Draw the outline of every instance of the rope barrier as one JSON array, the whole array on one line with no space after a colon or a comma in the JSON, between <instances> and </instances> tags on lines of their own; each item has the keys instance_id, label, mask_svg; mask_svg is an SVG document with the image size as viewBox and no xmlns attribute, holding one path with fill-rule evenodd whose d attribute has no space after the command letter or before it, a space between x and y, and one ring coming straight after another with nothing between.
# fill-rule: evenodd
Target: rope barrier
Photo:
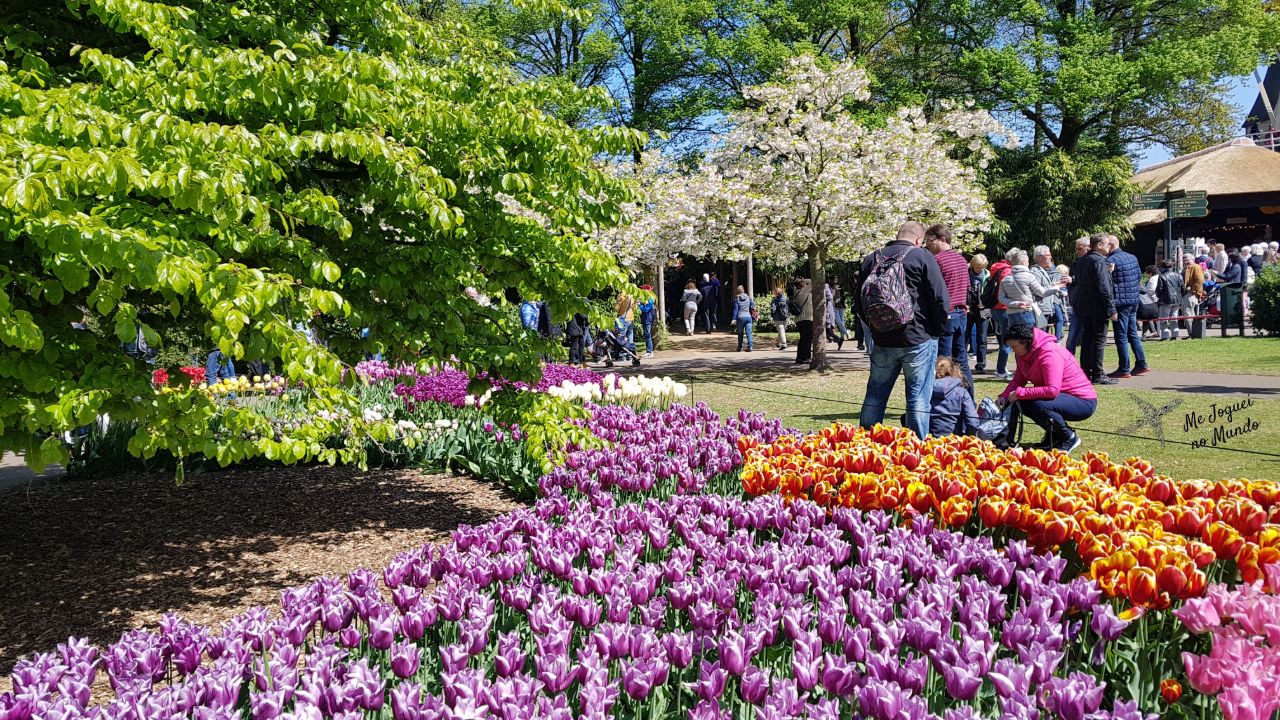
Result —
<instances>
[{"instance_id":1,"label":"rope barrier","mask_svg":"<svg viewBox=\"0 0 1280 720\"><path fill-rule=\"evenodd\" d=\"M1199 449L1217 450L1233 452L1271 458L1280 459L1280 453L1276 453L1225 446L1206 446L1187 441L1167 440L1156 437L1129 434L1079 426L1072 427L1078 431L1137 440L1143 440L1192 447ZM715 380L710 380L691 375L685 381L690 387L692 401L695 381L705 383L808 400L820 401L848 405L861 408L864 402L815 396ZM886 404L885 409L904 412L909 412L906 408L897 407Z\"/></svg>"}]
</instances>

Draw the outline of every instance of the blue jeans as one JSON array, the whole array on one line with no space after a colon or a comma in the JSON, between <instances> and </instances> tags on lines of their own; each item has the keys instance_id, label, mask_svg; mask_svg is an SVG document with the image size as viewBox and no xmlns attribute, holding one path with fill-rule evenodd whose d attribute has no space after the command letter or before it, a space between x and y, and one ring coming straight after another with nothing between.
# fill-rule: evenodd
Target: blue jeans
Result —
<instances>
[{"instance_id":1,"label":"blue jeans","mask_svg":"<svg viewBox=\"0 0 1280 720\"><path fill-rule=\"evenodd\" d=\"M753 349L753 339L752 330L753 322L750 316L741 316L736 319L737 327L738 349L741 350L743 345L744 332L746 339L746 345L747 349Z\"/></svg>"},{"instance_id":2,"label":"blue jeans","mask_svg":"<svg viewBox=\"0 0 1280 720\"><path fill-rule=\"evenodd\" d=\"M1096 409L1097 399L1086 400L1066 393L1060 393L1056 398L1048 400L1020 400L1015 403L1016 412L1023 414L1051 435L1051 439L1061 442L1070 430L1067 421L1080 421L1091 417Z\"/></svg>"},{"instance_id":3,"label":"blue jeans","mask_svg":"<svg viewBox=\"0 0 1280 720\"><path fill-rule=\"evenodd\" d=\"M625 344L634 344L634 323L626 321L624 318L620 317L616 319L615 328L615 332L619 339Z\"/></svg>"},{"instance_id":4,"label":"blue jeans","mask_svg":"<svg viewBox=\"0 0 1280 720\"><path fill-rule=\"evenodd\" d=\"M985 372L986 362L988 320L979 314L970 314L967 319L966 332L966 338L969 345L969 351L975 358L975 369Z\"/></svg>"},{"instance_id":5,"label":"blue jeans","mask_svg":"<svg viewBox=\"0 0 1280 720\"><path fill-rule=\"evenodd\" d=\"M1024 324L1036 327L1036 317L1034 311L1030 311L1010 312L1006 311L1006 330L1015 325Z\"/></svg>"},{"instance_id":6,"label":"blue jeans","mask_svg":"<svg viewBox=\"0 0 1280 720\"><path fill-rule=\"evenodd\" d=\"M996 336L998 345L998 351L996 369L996 374L1005 374L1010 352L1008 346L1003 341L1009 327L1008 315L1007 310L1001 309L992 309L992 321L994 325L994 332Z\"/></svg>"},{"instance_id":7,"label":"blue jeans","mask_svg":"<svg viewBox=\"0 0 1280 720\"><path fill-rule=\"evenodd\" d=\"M966 337L967 313L963 310L954 310L950 313L945 330L938 340L938 357L950 357L960 366L972 396L973 390L972 374L968 364L968 357Z\"/></svg>"},{"instance_id":8,"label":"blue jeans","mask_svg":"<svg viewBox=\"0 0 1280 720\"><path fill-rule=\"evenodd\" d=\"M1065 348L1073 355L1075 355L1076 350L1080 343L1081 335L1081 326L1077 318L1075 310L1071 308L1069 326Z\"/></svg>"},{"instance_id":9,"label":"blue jeans","mask_svg":"<svg viewBox=\"0 0 1280 720\"><path fill-rule=\"evenodd\" d=\"M869 428L883 421L887 403L900 372L905 376L907 405L907 426L923 439L928 433L938 345L936 341L931 340L920 344L903 348L892 348L876 346L871 353L871 364L866 393L859 419L860 426Z\"/></svg>"},{"instance_id":10,"label":"blue jeans","mask_svg":"<svg viewBox=\"0 0 1280 720\"><path fill-rule=\"evenodd\" d=\"M646 348L646 353L653 353L654 349L654 337L653 332L654 324L652 320L648 320L643 323Z\"/></svg>"},{"instance_id":11,"label":"blue jeans","mask_svg":"<svg viewBox=\"0 0 1280 720\"><path fill-rule=\"evenodd\" d=\"M1066 320L1064 311L1062 305L1053 305L1053 313L1052 320L1054 328L1054 332L1055 338L1058 343L1062 342L1064 335L1063 329Z\"/></svg>"},{"instance_id":12,"label":"blue jeans","mask_svg":"<svg viewBox=\"0 0 1280 720\"><path fill-rule=\"evenodd\" d=\"M704 319L707 333L711 333L717 326L716 319L716 308L712 307L706 307L701 312Z\"/></svg>"},{"instance_id":13,"label":"blue jeans","mask_svg":"<svg viewBox=\"0 0 1280 720\"><path fill-rule=\"evenodd\" d=\"M1146 368L1147 364L1144 350L1139 333L1139 324L1137 318L1138 306L1117 306L1117 320L1112 323L1114 339L1116 343L1119 362L1118 372L1122 373ZM1129 352L1131 346L1133 351L1135 364L1131 366Z\"/></svg>"},{"instance_id":14,"label":"blue jeans","mask_svg":"<svg viewBox=\"0 0 1280 720\"><path fill-rule=\"evenodd\" d=\"M859 321L862 327L866 352L870 355L874 349L873 337L869 326L866 322Z\"/></svg>"},{"instance_id":15,"label":"blue jeans","mask_svg":"<svg viewBox=\"0 0 1280 720\"><path fill-rule=\"evenodd\" d=\"M839 330L839 335L841 339L847 339L848 333L845 317L846 308L834 308L834 321L835 325Z\"/></svg>"}]
</instances>

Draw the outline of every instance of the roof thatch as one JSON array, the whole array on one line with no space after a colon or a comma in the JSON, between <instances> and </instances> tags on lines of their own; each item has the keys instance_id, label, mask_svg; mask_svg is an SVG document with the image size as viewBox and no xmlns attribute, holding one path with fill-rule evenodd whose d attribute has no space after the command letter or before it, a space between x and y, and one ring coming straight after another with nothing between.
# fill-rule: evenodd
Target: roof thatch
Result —
<instances>
[{"instance_id":1,"label":"roof thatch","mask_svg":"<svg viewBox=\"0 0 1280 720\"><path fill-rule=\"evenodd\" d=\"M1211 200L1216 196L1256 193L1280 192L1280 152L1256 146L1249 139L1238 139L1145 168L1132 178L1141 193L1154 193L1172 190L1205 191ZM1165 210L1138 210L1128 218L1133 225L1142 225L1164 221Z\"/></svg>"}]
</instances>

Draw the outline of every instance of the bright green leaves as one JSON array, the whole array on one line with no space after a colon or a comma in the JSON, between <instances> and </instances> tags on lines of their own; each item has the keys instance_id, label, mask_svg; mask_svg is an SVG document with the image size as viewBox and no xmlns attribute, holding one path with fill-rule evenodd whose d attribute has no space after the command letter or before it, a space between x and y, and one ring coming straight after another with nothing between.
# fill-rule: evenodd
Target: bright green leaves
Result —
<instances>
[{"instance_id":1,"label":"bright green leaves","mask_svg":"<svg viewBox=\"0 0 1280 720\"><path fill-rule=\"evenodd\" d=\"M52 198L48 189L41 178L34 176L25 176L9 182L6 188L0 179L0 200L6 209L16 214L20 213L26 215L37 217L45 215L52 209Z\"/></svg>"},{"instance_id":2,"label":"bright green leaves","mask_svg":"<svg viewBox=\"0 0 1280 720\"><path fill-rule=\"evenodd\" d=\"M375 344L393 357L456 357L462 367L524 378L536 372L539 346L521 334L504 291L548 298L558 319L594 290L622 281L613 260L581 237L618 217L617 208L634 195L630 184L596 169L597 158L633 149L637 134L613 128L574 129L545 108L601 106L601 94L520 81L495 59L495 47L453 20L426 26L404 15L397 4L371 0L337 0L318 8L272 0L243 5L125 0L72 0L85 15L82 47L31 81L32 69L0 64L0 243L7 265L0 285L0 379L16 384L16 394L0 401L0 446L28 450L39 433L68 431L103 413L140 425L129 449L140 456L205 454L223 463L264 456L286 462L358 460L354 449L325 446L337 426L273 439L252 410L217 408L199 392L151 392L148 366L120 352L141 335L150 346L168 349L181 336L198 363L216 346L236 360L266 360L310 390L319 413L351 405L342 370ZM525 214L511 215L498 196L517 199ZM120 37L130 43L105 47L99 39ZM315 31L340 26L336 39ZM307 325L324 341L313 345Z\"/></svg>"}]
</instances>

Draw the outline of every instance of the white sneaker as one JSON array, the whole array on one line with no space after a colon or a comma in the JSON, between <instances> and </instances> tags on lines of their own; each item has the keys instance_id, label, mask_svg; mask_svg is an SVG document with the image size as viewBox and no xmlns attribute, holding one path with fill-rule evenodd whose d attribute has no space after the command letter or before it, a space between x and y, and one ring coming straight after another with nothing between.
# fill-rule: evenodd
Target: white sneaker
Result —
<instances>
[{"instance_id":1,"label":"white sneaker","mask_svg":"<svg viewBox=\"0 0 1280 720\"><path fill-rule=\"evenodd\" d=\"M645 353L643 356L644 359L651 359L655 357L653 353L649 352L651 353Z\"/></svg>"}]
</instances>

